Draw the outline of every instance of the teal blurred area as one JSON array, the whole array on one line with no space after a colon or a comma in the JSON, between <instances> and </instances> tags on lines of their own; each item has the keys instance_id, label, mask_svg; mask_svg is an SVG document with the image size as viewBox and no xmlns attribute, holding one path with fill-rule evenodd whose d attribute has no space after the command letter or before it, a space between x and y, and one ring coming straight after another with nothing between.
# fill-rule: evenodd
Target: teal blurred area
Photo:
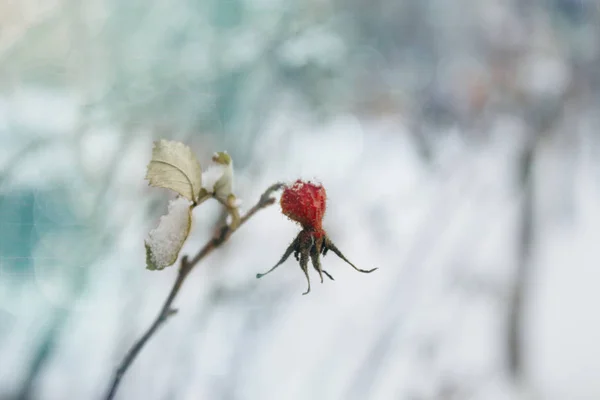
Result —
<instances>
[{"instance_id":1,"label":"teal blurred area","mask_svg":"<svg viewBox=\"0 0 600 400\"><path fill-rule=\"evenodd\" d=\"M156 315L175 278L177 269L146 271L143 240L166 211L170 192L148 186L144 176L155 139L185 141L207 168L214 151L227 150L235 162L235 191L247 211L271 183L313 178L323 183L329 193L325 229L347 256L362 268L380 267L376 273L363 276L329 255L322 262L337 280L320 284L314 275L311 295L303 296L304 276L293 260L259 282L254 277L274 265L299 229L280 214L278 204L259 213L193 272L175 303L179 311L153 338L125 376L117 399L299 400L590 400L600 398L595 372L600 368L600 317L596 314L600 227L600 3L596 0L305 0L5 0L0 3L0 400L64 400L101 399L119 361ZM194 210L193 229L182 253L192 254L209 239L225 216L215 201Z\"/></svg>"}]
</instances>

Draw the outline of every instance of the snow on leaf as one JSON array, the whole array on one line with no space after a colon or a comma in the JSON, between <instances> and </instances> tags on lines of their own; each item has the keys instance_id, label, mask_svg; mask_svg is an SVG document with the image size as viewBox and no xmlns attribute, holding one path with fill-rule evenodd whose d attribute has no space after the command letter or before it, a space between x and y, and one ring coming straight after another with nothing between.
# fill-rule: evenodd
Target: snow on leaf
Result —
<instances>
[{"instance_id":1,"label":"snow on leaf","mask_svg":"<svg viewBox=\"0 0 600 400\"><path fill-rule=\"evenodd\" d=\"M174 264L184 243L188 236L191 226L191 204L185 197L179 197L170 201L168 208L168 213L160 218L158 227L150 231L145 241L147 269L152 270L160 270Z\"/></svg>"},{"instance_id":2,"label":"snow on leaf","mask_svg":"<svg viewBox=\"0 0 600 400\"><path fill-rule=\"evenodd\" d=\"M146 178L151 186L166 188L175 191L189 200L195 202L198 200L199 193L202 186L202 173L200 164L195 156L189 147L182 143L174 141L161 140L154 143L152 158L147 168Z\"/></svg>"}]
</instances>

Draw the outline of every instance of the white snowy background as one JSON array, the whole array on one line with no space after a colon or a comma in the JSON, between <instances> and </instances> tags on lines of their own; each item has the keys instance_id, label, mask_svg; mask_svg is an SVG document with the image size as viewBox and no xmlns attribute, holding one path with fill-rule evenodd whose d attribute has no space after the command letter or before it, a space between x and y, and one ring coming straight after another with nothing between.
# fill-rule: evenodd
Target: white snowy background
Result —
<instances>
[{"instance_id":1,"label":"white snowy background","mask_svg":"<svg viewBox=\"0 0 600 400\"><path fill-rule=\"evenodd\" d=\"M147 186L144 176L154 139L184 140L196 153L205 169L214 151L228 150L236 165L236 193L247 210L271 183L301 178L321 181L329 193L325 228L341 250L361 268L380 267L376 273L360 274L331 254L323 259L324 267L337 279L320 284L314 273L312 292L304 297L304 276L294 259L260 281L254 277L274 265L299 229L274 206L260 212L194 270L174 304L179 310L150 341L123 379L117 399L300 400L600 400L600 314L596 311L600 296L600 4L595 0L470 1L404 0L355 1L207 0L58 0L45 2L4 0L0 5L0 400L39 400L101 399L117 364L156 315L175 278L176 270L146 271L143 239L166 211L169 192ZM194 210L193 230L182 252L191 255L213 234L222 212L215 201Z\"/></svg>"}]
</instances>

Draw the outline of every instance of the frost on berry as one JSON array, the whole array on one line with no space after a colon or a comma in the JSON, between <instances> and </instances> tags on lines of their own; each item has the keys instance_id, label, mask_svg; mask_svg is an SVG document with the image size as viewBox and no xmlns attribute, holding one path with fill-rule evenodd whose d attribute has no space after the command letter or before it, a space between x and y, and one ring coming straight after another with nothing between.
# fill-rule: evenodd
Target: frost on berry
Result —
<instances>
[{"instance_id":1,"label":"frost on berry","mask_svg":"<svg viewBox=\"0 0 600 400\"><path fill-rule=\"evenodd\" d=\"M323 186L319 184L298 180L291 186L285 187L280 202L283 214L292 220L297 222L305 229L309 229L319 233L322 233L322 222L326 209L326 192Z\"/></svg>"},{"instance_id":2,"label":"frost on berry","mask_svg":"<svg viewBox=\"0 0 600 400\"><path fill-rule=\"evenodd\" d=\"M309 259L318 273L322 284L324 273L329 279L335 280L328 272L322 269L320 256L325 254L330 250L356 270L365 273L370 273L377 269L363 270L358 268L350 262L329 238L322 227L322 222L326 209L326 192L324 187L319 184L297 180L294 184L285 187L280 202L283 214L292 220L298 222L303 228L294 240L288 247L277 264L265 273L257 274L257 278L261 278L274 270L282 264L293 254L300 266L307 280L308 288L303 294L310 293L310 279L308 273L308 265Z\"/></svg>"}]
</instances>

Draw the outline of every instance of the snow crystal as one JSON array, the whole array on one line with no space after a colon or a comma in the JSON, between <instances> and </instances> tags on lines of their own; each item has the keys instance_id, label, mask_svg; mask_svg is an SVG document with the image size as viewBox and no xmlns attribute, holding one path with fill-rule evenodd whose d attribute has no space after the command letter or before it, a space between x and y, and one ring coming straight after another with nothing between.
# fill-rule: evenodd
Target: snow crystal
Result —
<instances>
[{"instance_id":1,"label":"snow crystal","mask_svg":"<svg viewBox=\"0 0 600 400\"><path fill-rule=\"evenodd\" d=\"M203 173L202 177L203 187L207 192L216 194L214 195L219 198L226 201L228 197L233 191L233 166L231 162L228 165L217 163L209 167L207 171Z\"/></svg>"},{"instance_id":2,"label":"snow crystal","mask_svg":"<svg viewBox=\"0 0 600 400\"><path fill-rule=\"evenodd\" d=\"M189 233L190 219L190 203L185 197L179 197L170 201L168 208L168 213L160 218L158 227L150 231L145 242L150 249L152 261L159 270L174 263L183 244Z\"/></svg>"},{"instance_id":3,"label":"snow crystal","mask_svg":"<svg viewBox=\"0 0 600 400\"><path fill-rule=\"evenodd\" d=\"M221 178L225 174L227 166L222 164L216 164L210 166L202 175L202 186L210 193L214 193L214 188L216 184Z\"/></svg>"}]
</instances>

